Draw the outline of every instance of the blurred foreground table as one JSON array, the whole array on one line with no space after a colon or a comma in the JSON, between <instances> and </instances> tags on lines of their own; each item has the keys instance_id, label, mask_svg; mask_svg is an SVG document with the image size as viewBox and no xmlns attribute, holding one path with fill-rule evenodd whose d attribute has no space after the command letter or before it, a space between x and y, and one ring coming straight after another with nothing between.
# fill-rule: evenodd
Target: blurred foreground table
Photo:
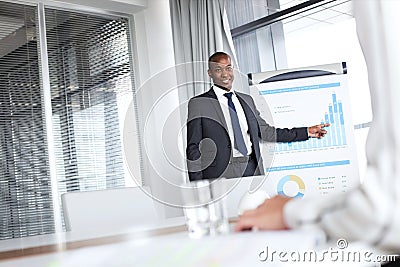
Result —
<instances>
[{"instance_id":1,"label":"blurred foreground table","mask_svg":"<svg viewBox=\"0 0 400 267\"><path fill-rule=\"evenodd\" d=\"M100 236L94 233L67 233L0 241L0 267L99 267L164 266L214 266L282 266L283 262L278 257L278 253L296 251L303 251L318 248L325 242L324 235L318 231L273 231L232 233L225 235L207 237L200 239L189 239L183 218L176 218L157 225L145 228L136 228L121 232L115 231L109 234Z\"/></svg>"}]
</instances>

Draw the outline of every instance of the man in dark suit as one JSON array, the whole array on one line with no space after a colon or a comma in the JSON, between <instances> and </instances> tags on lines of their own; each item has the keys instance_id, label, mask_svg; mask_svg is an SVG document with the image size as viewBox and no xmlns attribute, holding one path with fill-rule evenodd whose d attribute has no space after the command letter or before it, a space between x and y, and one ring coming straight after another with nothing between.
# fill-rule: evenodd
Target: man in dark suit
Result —
<instances>
[{"instance_id":1,"label":"man in dark suit","mask_svg":"<svg viewBox=\"0 0 400 267\"><path fill-rule=\"evenodd\" d=\"M230 178L246 176L259 175L264 173L260 151L260 139L270 142L284 142L303 141L311 137L321 138L327 133L323 128L330 124L323 124L307 127L287 129L276 128L267 124L258 111L251 96L233 91L232 84L234 77L230 56L222 52L218 52L209 57L209 68L208 73L214 84L209 91L190 99L188 107L187 134L187 146L186 151L189 176L190 180L212 179L220 177Z\"/></svg>"}]
</instances>

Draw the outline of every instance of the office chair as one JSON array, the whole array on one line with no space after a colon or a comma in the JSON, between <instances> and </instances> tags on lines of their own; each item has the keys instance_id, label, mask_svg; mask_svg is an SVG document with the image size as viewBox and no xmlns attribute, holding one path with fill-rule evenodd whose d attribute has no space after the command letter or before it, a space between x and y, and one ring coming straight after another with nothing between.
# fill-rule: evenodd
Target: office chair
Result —
<instances>
[{"instance_id":1,"label":"office chair","mask_svg":"<svg viewBox=\"0 0 400 267\"><path fill-rule=\"evenodd\" d=\"M135 226L142 226L156 222L158 219L152 197L146 194L150 190L144 190L138 187L121 188L82 192L73 192L65 193L61 196L65 225L67 231L79 232L93 230L106 231L126 229Z\"/></svg>"}]
</instances>

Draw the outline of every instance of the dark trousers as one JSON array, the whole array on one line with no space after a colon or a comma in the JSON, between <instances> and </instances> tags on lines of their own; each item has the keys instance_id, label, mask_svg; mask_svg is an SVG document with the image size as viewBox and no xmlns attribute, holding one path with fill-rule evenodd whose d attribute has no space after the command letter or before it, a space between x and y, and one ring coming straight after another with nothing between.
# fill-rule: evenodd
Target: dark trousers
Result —
<instances>
[{"instance_id":1,"label":"dark trousers","mask_svg":"<svg viewBox=\"0 0 400 267\"><path fill-rule=\"evenodd\" d=\"M234 178L250 176L259 175L258 164L255 156L254 155L250 155L250 156L234 158L231 159L225 171L221 176L221 177L230 178Z\"/></svg>"}]
</instances>

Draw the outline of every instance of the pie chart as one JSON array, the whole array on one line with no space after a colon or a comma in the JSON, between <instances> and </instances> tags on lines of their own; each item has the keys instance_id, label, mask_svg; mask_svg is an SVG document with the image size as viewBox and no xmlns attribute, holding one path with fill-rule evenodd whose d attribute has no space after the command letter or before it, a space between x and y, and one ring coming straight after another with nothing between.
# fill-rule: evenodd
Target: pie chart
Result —
<instances>
[{"instance_id":1,"label":"pie chart","mask_svg":"<svg viewBox=\"0 0 400 267\"><path fill-rule=\"evenodd\" d=\"M286 175L279 180L277 187L277 191L279 195L281 195L291 197L291 196L295 197L303 197L305 192L305 185L302 179L299 177L295 175ZM289 182L293 182L296 184L297 184L298 189L297 190L297 194L294 194L294 196L291 193L290 195L286 194L284 189L286 184Z\"/></svg>"}]
</instances>

